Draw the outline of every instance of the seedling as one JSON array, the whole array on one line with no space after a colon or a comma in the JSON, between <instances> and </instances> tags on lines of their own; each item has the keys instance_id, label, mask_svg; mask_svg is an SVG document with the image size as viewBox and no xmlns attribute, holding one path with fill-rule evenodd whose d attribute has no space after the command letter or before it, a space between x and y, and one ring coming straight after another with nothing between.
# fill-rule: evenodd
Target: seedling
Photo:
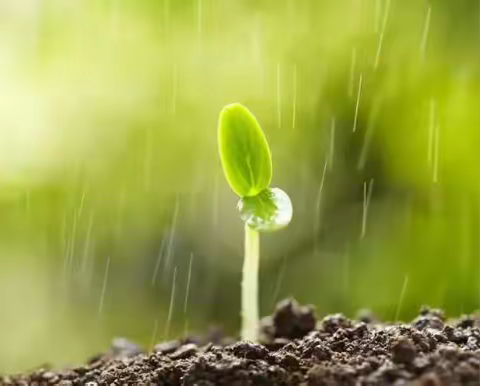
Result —
<instances>
[{"instance_id":1,"label":"seedling","mask_svg":"<svg viewBox=\"0 0 480 386\"><path fill-rule=\"evenodd\" d=\"M242 285L241 313L242 317L242 328L241 335L242 339L253 341L257 340L259 320L258 301L258 280L260 241L259 232L275 231L286 226L291 220L293 212L291 202L287 194L278 188L269 188L272 176L272 163L270 151L264 134L257 120L247 108L238 103L234 103L223 108L220 114L218 130L218 141L220 157L226 179L232 189L240 198L237 206L241 217L245 224L245 243Z\"/></svg>"}]
</instances>

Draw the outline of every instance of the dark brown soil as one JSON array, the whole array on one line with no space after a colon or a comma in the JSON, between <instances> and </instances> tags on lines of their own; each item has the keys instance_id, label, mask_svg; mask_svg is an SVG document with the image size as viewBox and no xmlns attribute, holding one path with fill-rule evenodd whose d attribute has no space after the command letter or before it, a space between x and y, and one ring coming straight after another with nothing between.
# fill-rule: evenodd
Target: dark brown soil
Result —
<instances>
[{"instance_id":1,"label":"dark brown soil","mask_svg":"<svg viewBox=\"0 0 480 386\"><path fill-rule=\"evenodd\" d=\"M280 302L273 316L262 320L262 345L228 339L215 334L203 340L190 338L179 341L164 342L157 345L153 353L144 353L135 345L125 340L116 340L109 352L90 359L86 365L63 371L55 371L43 368L23 375L0 377L0 385L145 385L191 385L202 386L225 385L233 386L252 385L326 385L404 385L431 386L480 385L480 333L477 316L465 316L454 322L446 324L442 311L425 308L421 310L419 316L409 324L386 325L376 322L366 314L357 321L350 320L340 314L329 316L320 321L316 321L312 307L301 307L293 300Z\"/></svg>"}]
</instances>

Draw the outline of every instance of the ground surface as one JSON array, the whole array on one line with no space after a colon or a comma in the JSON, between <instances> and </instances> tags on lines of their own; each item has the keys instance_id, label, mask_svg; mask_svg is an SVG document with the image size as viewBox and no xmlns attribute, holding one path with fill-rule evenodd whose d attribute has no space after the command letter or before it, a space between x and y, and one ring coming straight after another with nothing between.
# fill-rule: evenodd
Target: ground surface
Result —
<instances>
[{"instance_id":1,"label":"ground surface","mask_svg":"<svg viewBox=\"0 0 480 386\"><path fill-rule=\"evenodd\" d=\"M85 366L62 371L39 369L27 374L0 378L0 385L141 385L145 384L164 385L193 385L202 386L225 385L233 386L254 385L300 385L304 386L325 385L396 385L433 386L480 385L480 336L478 317L465 316L452 323L446 323L440 310L421 309L419 316L409 324L395 325L383 325L375 322L367 314L355 322L340 315L329 316L320 321L316 320L311 307L301 307L292 300L279 303L273 316L265 318L262 322L262 344L238 342L212 335L209 342L191 338L183 341L164 342L157 345L153 353L143 353L133 344L121 339L115 341L110 351L90 359Z\"/></svg>"}]
</instances>

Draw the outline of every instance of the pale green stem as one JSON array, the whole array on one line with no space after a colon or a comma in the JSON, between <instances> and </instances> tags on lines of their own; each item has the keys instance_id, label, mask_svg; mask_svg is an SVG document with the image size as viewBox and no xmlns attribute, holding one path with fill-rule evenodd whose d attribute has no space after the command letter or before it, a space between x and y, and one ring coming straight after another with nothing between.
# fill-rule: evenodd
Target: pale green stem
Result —
<instances>
[{"instance_id":1,"label":"pale green stem","mask_svg":"<svg viewBox=\"0 0 480 386\"><path fill-rule=\"evenodd\" d=\"M259 233L245 224L245 245L242 286L242 310L242 330L241 335L242 339L254 342L257 341L258 330L259 326L258 287L259 263Z\"/></svg>"}]
</instances>

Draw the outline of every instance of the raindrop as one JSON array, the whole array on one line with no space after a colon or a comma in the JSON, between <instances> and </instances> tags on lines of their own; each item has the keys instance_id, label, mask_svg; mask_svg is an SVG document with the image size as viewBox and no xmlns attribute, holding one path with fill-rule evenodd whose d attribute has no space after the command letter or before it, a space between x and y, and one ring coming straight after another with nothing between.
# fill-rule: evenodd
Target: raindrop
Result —
<instances>
[{"instance_id":1,"label":"raindrop","mask_svg":"<svg viewBox=\"0 0 480 386\"><path fill-rule=\"evenodd\" d=\"M372 178L369 183L367 189L367 184L368 183L364 182L364 186L363 195L364 196L363 203L362 223L361 234L361 239L363 239L365 235L366 232L367 222L368 211L371 199L373 188L374 181Z\"/></svg>"},{"instance_id":2,"label":"raindrop","mask_svg":"<svg viewBox=\"0 0 480 386\"><path fill-rule=\"evenodd\" d=\"M328 167L330 171L333 166L334 153L335 135L336 125L336 121L335 117L332 117L330 129L330 139L329 148Z\"/></svg>"},{"instance_id":3,"label":"raindrop","mask_svg":"<svg viewBox=\"0 0 480 386\"><path fill-rule=\"evenodd\" d=\"M320 214L321 208L321 204L323 188L328 164L328 158L325 162L324 166L321 180L317 196L315 207L315 211L314 232L314 248L315 254L317 253L318 249L317 241L318 235L320 228L320 220L321 216Z\"/></svg>"},{"instance_id":4,"label":"raindrop","mask_svg":"<svg viewBox=\"0 0 480 386\"><path fill-rule=\"evenodd\" d=\"M269 188L264 190L257 195L252 197L244 197L239 201L237 206L243 221L251 228L258 231L272 231L283 228L290 223L293 213L292 205L289 197L285 192L278 188Z\"/></svg>"},{"instance_id":5,"label":"raindrop","mask_svg":"<svg viewBox=\"0 0 480 386\"><path fill-rule=\"evenodd\" d=\"M85 188L83 188L79 206L78 211L78 218L80 219L82 215L83 211L86 194Z\"/></svg>"},{"instance_id":6,"label":"raindrop","mask_svg":"<svg viewBox=\"0 0 480 386\"><path fill-rule=\"evenodd\" d=\"M175 204L174 212L172 222L171 228L169 233L169 237L166 254L165 264L166 274L169 271L173 254L173 245L175 237L177 219L178 215L179 207L179 197L177 196Z\"/></svg>"},{"instance_id":7,"label":"raindrop","mask_svg":"<svg viewBox=\"0 0 480 386\"><path fill-rule=\"evenodd\" d=\"M374 70L376 70L378 66L380 58L386 27L389 15L390 7L390 0L386 0L386 4L380 33L379 42L377 48L377 50L374 65Z\"/></svg>"},{"instance_id":8,"label":"raindrop","mask_svg":"<svg viewBox=\"0 0 480 386\"><path fill-rule=\"evenodd\" d=\"M430 25L431 13L431 7L429 4L427 11L426 17L425 19L425 23L422 35L420 49L420 59L423 61L425 54L427 44Z\"/></svg>"},{"instance_id":9,"label":"raindrop","mask_svg":"<svg viewBox=\"0 0 480 386\"><path fill-rule=\"evenodd\" d=\"M293 71L293 97L292 116L292 128L295 129L296 119L296 109L297 89L297 66L298 65L294 64Z\"/></svg>"},{"instance_id":10,"label":"raindrop","mask_svg":"<svg viewBox=\"0 0 480 386\"><path fill-rule=\"evenodd\" d=\"M184 312L185 316L187 314L188 300L190 289L191 274L193 258L193 253L191 253L189 264L187 280L186 291L184 305Z\"/></svg>"},{"instance_id":11,"label":"raindrop","mask_svg":"<svg viewBox=\"0 0 480 386\"><path fill-rule=\"evenodd\" d=\"M104 300L106 289L107 284L108 276L110 261L110 257L108 257L107 260L104 277L101 294L98 311L98 313L100 316L103 310Z\"/></svg>"},{"instance_id":12,"label":"raindrop","mask_svg":"<svg viewBox=\"0 0 480 386\"><path fill-rule=\"evenodd\" d=\"M376 125L381 105L380 100L377 100L374 104L373 108L370 114L367 128L357 167L358 170L362 170L365 166L370 147L371 142Z\"/></svg>"},{"instance_id":13,"label":"raindrop","mask_svg":"<svg viewBox=\"0 0 480 386\"><path fill-rule=\"evenodd\" d=\"M360 73L359 82L357 93L357 97L355 111L353 127L353 132L355 132L356 131L358 115L360 100L360 99L362 88L363 75L361 74Z\"/></svg>"},{"instance_id":14,"label":"raindrop","mask_svg":"<svg viewBox=\"0 0 480 386\"><path fill-rule=\"evenodd\" d=\"M150 343L150 347L149 351L151 352L152 351L156 341L158 328L158 319L155 319L153 328L152 335Z\"/></svg>"},{"instance_id":15,"label":"raindrop","mask_svg":"<svg viewBox=\"0 0 480 386\"><path fill-rule=\"evenodd\" d=\"M85 273L87 265L87 261L89 254L91 241L93 225L94 223L94 212L92 211L89 216L86 235L85 242L84 241L83 255L81 267L81 272Z\"/></svg>"},{"instance_id":16,"label":"raindrop","mask_svg":"<svg viewBox=\"0 0 480 386\"><path fill-rule=\"evenodd\" d=\"M406 274L403 283L402 288L400 294L399 302L397 307L394 319L394 321L397 321L399 317L401 309L405 295L408 283L408 274Z\"/></svg>"},{"instance_id":17,"label":"raindrop","mask_svg":"<svg viewBox=\"0 0 480 386\"><path fill-rule=\"evenodd\" d=\"M188 301L190 289L191 276L193 257L193 253L191 253L189 264L186 288L184 306L184 316L185 320L184 325L184 331L183 335L186 336L188 332L188 320L187 313Z\"/></svg>"},{"instance_id":18,"label":"raindrop","mask_svg":"<svg viewBox=\"0 0 480 386\"><path fill-rule=\"evenodd\" d=\"M325 161L324 167L323 169L322 176L320 184L315 207L316 211L317 217L319 217L318 215L320 211L322 194L323 190L324 183L325 179L326 172L328 164L328 161Z\"/></svg>"},{"instance_id":19,"label":"raindrop","mask_svg":"<svg viewBox=\"0 0 480 386\"><path fill-rule=\"evenodd\" d=\"M69 238L68 235L67 214L67 210L64 210L63 212L61 224L61 249L63 257L63 280L66 282L68 262Z\"/></svg>"},{"instance_id":20,"label":"raindrop","mask_svg":"<svg viewBox=\"0 0 480 386\"><path fill-rule=\"evenodd\" d=\"M75 247L75 242L77 230L77 211L73 210L73 219L72 223L71 234L67 241L66 256L65 267L64 265L65 270L65 274L71 274L74 259Z\"/></svg>"},{"instance_id":21,"label":"raindrop","mask_svg":"<svg viewBox=\"0 0 480 386\"><path fill-rule=\"evenodd\" d=\"M155 285L156 279L158 275L158 272L162 258L165 244L165 235L162 239L161 245L159 251L157 255L157 258L153 273L152 275L151 284L152 288Z\"/></svg>"},{"instance_id":22,"label":"raindrop","mask_svg":"<svg viewBox=\"0 0 480 386\"><path fill-rule=\"evenodd\" d=\"M174 268L172 287L170 301L168 312L167 320L165 328L165 334L164 332L165 339L167 339L169 335L171 323L173 312L174 301L175 295L176 282L177 274L177 267Z\"/></svg>"},{"instance_id":23,"label":"raindrop","mask_svg":"<svg viewBox=\"0 0 480 386\"><path fill-rule=\"evenodd\" d=\"M281 67L279 62L277 65L276 77L277 105L277 118L278 128L281 128L281 77Z\"/></svg>"},{"instance_id":24,"label":"raindrop","mask_svg":"<svg viewBox=\"0 0 480 386\"><path fill-rule=\"evenodd\" d=\"M285 254L278 274L273 294L271 306L273 308L278 298L279 292L284 279L287 263L287 257L289 257Z\"/></svg>"}]
</instances>

